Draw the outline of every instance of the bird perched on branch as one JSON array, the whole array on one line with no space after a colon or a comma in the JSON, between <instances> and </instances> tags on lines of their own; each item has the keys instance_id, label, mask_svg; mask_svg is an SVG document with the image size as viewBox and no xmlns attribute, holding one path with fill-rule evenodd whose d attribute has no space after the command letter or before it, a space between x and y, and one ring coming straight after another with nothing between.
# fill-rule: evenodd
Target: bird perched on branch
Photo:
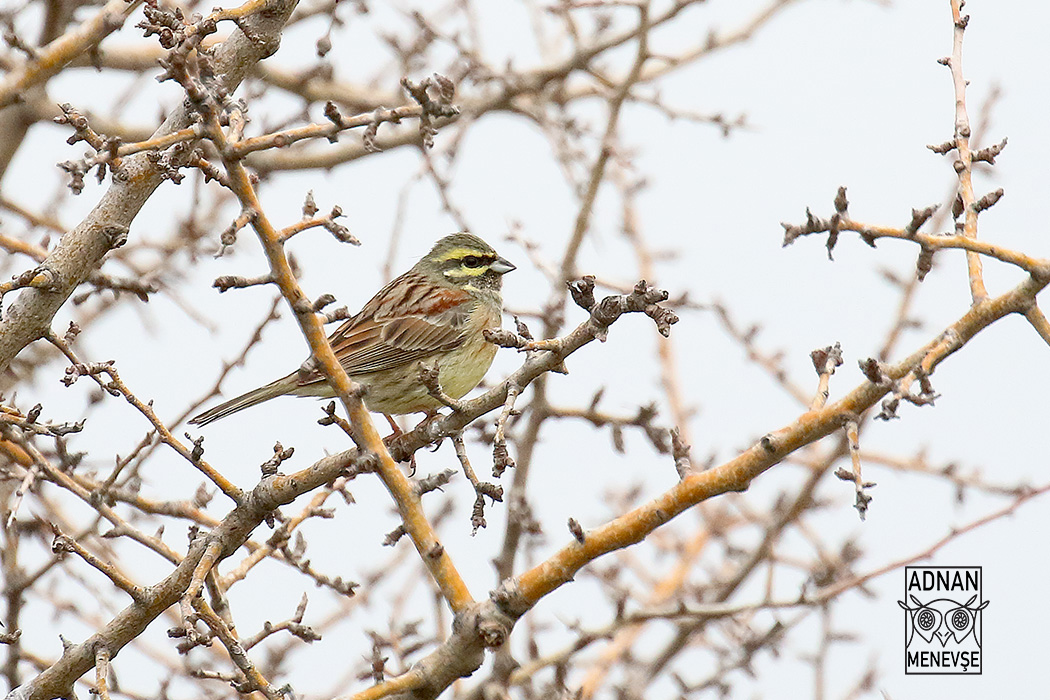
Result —
<instances>
[{"instance_id":1,"label":"bird perched on branch","mask_svg":"<svg viewBox=\"0 0 1050 700\"><path fill-rule=\"evenodd\" d=\"M440 239L411 269L386 285L328 338L331 345L346 373L365 389L364 402L370 411L393 415L435 410L443 404L427 389L421 378L421 366L437 364L440 389L448 396L458 400L480 382L490 365L498 348L483 338L484 329L500 327L502 310L501 277L516 268L479 237L466 233L456 233ZM190 419L190 423L202 426L246 408L282 395L332 397L334 392L320 373L297 371L223 403Z\"/></svg>"}]
</instances>

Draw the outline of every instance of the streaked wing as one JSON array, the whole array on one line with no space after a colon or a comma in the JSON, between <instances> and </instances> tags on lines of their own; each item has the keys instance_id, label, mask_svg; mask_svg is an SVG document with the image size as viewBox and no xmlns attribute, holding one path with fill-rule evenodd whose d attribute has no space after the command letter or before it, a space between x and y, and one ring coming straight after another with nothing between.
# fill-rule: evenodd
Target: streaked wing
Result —
<instances>
[{"instance_id":1,"label":"streaked wing","mask_svg":"<svg viewBox=\"0 0 1050 700\"><path fill-rule=\"evenodd\" d=\"M451 350L465 341L464 327L474 302L468 293L461 290L434 286L415 273L410 271L387 285L363 307L360 312L337 329L329 339L336 354L347 373L351 375L392 369L443 351ZM300 385L320 380L320 375L313 374L300 380Z\"/></svg>"}]
</instances>

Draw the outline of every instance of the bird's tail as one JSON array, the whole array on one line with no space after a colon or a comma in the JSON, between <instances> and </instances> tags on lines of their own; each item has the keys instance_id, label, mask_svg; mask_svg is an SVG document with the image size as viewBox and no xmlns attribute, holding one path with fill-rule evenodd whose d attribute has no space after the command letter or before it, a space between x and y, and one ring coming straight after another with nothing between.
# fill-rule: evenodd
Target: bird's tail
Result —
<instances>
[{"instance_id":1,"label":"bird's tail","mask_svg":"<svg viewBox=\"0 0 1050 700\"><path fill-rule=\"evenodd\" d=\"M214 407L190 419L189 423L202 426L239 411L293 391L297 385L296 375L292 374L236 397Z\"/></svg>"}]
</instances>

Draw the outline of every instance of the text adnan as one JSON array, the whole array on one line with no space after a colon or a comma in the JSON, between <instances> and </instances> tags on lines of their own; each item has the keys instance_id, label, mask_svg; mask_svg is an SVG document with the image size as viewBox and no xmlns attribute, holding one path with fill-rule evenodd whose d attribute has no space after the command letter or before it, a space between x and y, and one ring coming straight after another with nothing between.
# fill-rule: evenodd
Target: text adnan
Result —
<instances>
[{"instance_id":1,"label":"text adnan","mask_svg":"<svg viewBox=\"0 0 1050 700\"><path fill-rule=\"evenodd\" d=\"M935 570L926 569L921 571L913 570L909 572L906 588L908 592L917 591L977 591L979 587L978 574L977 570L967 570L961 571L957 569Z\"/></svg>"}]
</instances>

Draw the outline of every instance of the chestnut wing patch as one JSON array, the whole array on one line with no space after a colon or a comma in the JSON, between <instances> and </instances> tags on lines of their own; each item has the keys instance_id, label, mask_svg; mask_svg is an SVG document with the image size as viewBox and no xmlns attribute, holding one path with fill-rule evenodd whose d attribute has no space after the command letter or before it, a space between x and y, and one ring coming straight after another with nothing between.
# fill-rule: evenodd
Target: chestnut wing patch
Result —
<instances>
[{"instance_id":1,"label":"chestnut wing patch","mask_svg":"<svg viewBox=\"0 0 1050 700\"><path fill-rule=\"evenodd\" d=\"M378 342L369 344L352 353L338 355L348 375L392 369L439 352L451 350L463 343L465 339L464 328L436 324L418 317L393 319L382 326Z\"/></svg>"},{"instance_id":2,"label":"chestnut wing patch","mask_svg":"<svg viewBox=\"0 0 1050 700\"><path fill-rule=\"evenodd\" d=\"M459 290L435 289L419 297L401 302L410 301L409 308L396 304L386 305L378 295L358 315L344 323L330 337L333 349L347 373L352 375L393 369L437 353L453 349L465 342L465 327L473 302L469 295ZM321 381L320 374L314 373L299 380L300 385ZM396 307L402 313L397 315L388 312Z\"/></svg>"}]
</instances>

